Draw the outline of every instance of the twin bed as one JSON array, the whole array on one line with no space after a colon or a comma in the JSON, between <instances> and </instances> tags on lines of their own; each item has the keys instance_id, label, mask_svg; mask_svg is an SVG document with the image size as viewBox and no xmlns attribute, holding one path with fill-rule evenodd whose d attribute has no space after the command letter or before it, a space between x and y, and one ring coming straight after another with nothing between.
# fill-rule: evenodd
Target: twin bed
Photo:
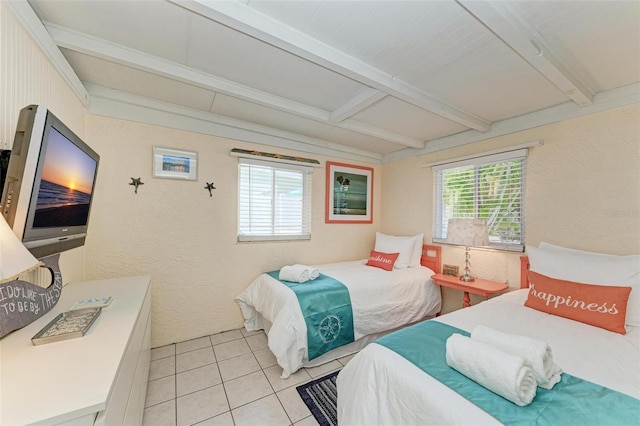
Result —
<instances>
[{"instance_id":1,"label":"twin bed","mask_svg":"<svg viewBox=\"0 0 640 426\"><path fill-rule=\"evenodd\" d=\"M420 264L388 270L366 265L364 261L344 262L314 266L320 273L340 281L349 291L353 314L353 333L354 341L310 359L307 338L307 327L297 297L291 289L268 273L260 274L236 299L245 319L245 328L249 331L264 329L267 334L269 348L283 369L282 377L286 378L301 368L316 366L358 351L377 338L391 331L436 315L441 309L440 289L431 279L432 275L441 268L440 247L422 244L422 234L414 247L410 247ZM301 286L315 286L312 281Z\"/></svg>"},{"instance_id":2,"label":"twin bed","mask_svg":"<svg viewBox=\"0 0 640 426\"><path fill-rule=\"evenodd\" d=\"M425 321L440 311L440 290L429 278L441 269L440 247L421 245L420 267L386 271L354 262L318 266L321 272L343 281L352 298L355 341L309 361L305 324L298 302L292 291L270 275L261 275L236 299L242 310L247 330L266 329L270 347L282 367L284 379L303 366L313 366L359 351L338 375L338 421L341 426L355 425L494 424L638 424L640 417L640 256L615 256L578 251L541 243L540 248L528 248L526 256L522 256L521 288L473 306ZM547 343L552 350L555 363L562 369L562 380L550 390L539 389L531 405L520 407L492 394L493 401L478 401L476 394L454 391L455 386L444 384L455 370L441 363L428 373L424 365L445 356L446 336L440 331L454 326L453 332L471 333L478 324L506 333L530 337ZM480 387L474 381L460 375L465 386ZM605 317L616 318L616 324L601 321ZM545 287L548 280L556 287Z\"/></svg>"},{"instance_id":3,"label":"twin bed","mask_svg":"<svg viewBox=\"0 0 640 426\"><path fill-rule=\"evenodd\" d=\"M338 375L338 419L340 425L378 425L471 424L475 425L510 424L575 424L612 425L639 424L640 417L640 324L636 323L639 312L634 309L640 298L640 257L599 255L547 246L545 252L530 249L530 258L522 256L522 289L510 292L466 309L459 310L413 326L392 335L415 350L419 357L432 343L427 333L412 342L402 341L402 334L435 322L469 332L480 324L507 333L527 336L546 342L553 351L553 358L563 371L563 380L551 391L538 391L538 403L523 408L507 402L507 411L481 409L482 402L472 402L383 344L372 343L357 354ZM598 285L607 282L632 287L623 334L524 306L529 294L529 259L533 270L540 270L571 276L591 275ZM569 394L567 382L572 376L590 382L588 390L575 399L564 399ZM435 351L444 358L446 349L442 346Z\"/></svg>"}]
</instances>

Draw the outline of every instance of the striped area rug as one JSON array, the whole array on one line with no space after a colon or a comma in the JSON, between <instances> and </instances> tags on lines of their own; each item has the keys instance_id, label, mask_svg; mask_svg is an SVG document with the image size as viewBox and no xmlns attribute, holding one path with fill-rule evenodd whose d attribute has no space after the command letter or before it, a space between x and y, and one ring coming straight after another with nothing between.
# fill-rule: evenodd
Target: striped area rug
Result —
<instances>
[{"instance_id":1,"label":"striped area rug","mask_svg":"<svg viewBox=\"0 0 640 426\"><path fill-rule=\"evenodd\" d=\"M325 376L302 385L296 388L303 401L308 407L320 426L337 426L337 391L336 380L339 370Z\"/></svg>"}]
</instances>

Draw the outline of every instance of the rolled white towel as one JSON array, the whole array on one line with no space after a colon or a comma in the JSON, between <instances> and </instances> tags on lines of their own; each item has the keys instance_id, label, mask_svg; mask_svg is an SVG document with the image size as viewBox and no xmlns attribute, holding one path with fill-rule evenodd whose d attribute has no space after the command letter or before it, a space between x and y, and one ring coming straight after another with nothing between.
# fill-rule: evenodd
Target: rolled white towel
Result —
<instances>
[{"instance_id":1,"label":"rolled white towel","mask_svg":"<svg viewBox=\"0 0 640 426\"><path fill-rule=\"evenodd\" d=\"M281 268L279 272L279 279L281 280L293 282L302 283L309 281L309 273L306 267L297 264L295 265L287 265Z\"/></svg>"},{"instance_id":2,"label":"rolled white towel","mask_svg":"<svg viewBox=\"0 0 640 426\"><path fill-rule=\"evenodd\" d=\"M309 280L314 280L319 277L320 273L318 269L310 266L298 264L295 264L294 267L300 267L305 268L308 272L309 276Z\"/></svg>"},{"instance_id":3,"label":"rolled white towel","mask_svg":"<svg viewBox=\"0 0 640 426\"><path fill-rule=\"evenodd\" d=\"M512 354L520 356L528 360L532 367L537 381L537 385L545 389L550 389L561 380L562 369L554 363L551 347L545 342L526 336L505 333L486 326L479 325L475 327L471 334L471 339L488 343L501 350Z\"/></svg>"},{"instance_id":4,"label":"rolled white towel","mask_svg":"<svg viewBox=\"0 0 640 426\"><path fill-rule=\"evenodd\" d=\"M530 365L524 358L504 352L488 344L474 340L456 333L450 336L446 342L446 361L448 365L484 387L519 406L525 406L531 403L536 394L537 387L535 375Z\"/></svg>"}]
</instances>

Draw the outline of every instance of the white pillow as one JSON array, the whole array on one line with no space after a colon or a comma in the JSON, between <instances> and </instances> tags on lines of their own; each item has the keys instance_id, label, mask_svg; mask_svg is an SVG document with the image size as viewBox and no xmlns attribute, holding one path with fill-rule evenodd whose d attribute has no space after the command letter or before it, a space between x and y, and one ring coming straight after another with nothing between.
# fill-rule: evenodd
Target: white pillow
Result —
<instances>
[{"instance_id":1,"label":"white pillow","mask_svg":"<svg viewBox=\"0 0 640 426\"><path fill-rule=\"evenodd\" d=\"M540 242L538 248L542 250L551 250L564 251L577 254L596 255L604 257L610 257L608 258L617 257L614 255L609 254L592 252L584 251L576 249L564 247L556 245L546 242Z\"/></svg>"},{"instance_id":2,"label":"white pillow","mask_svg":"<svg viewBox=\"0 0 640 426\"><path fill-rule=\"evenodd\" d=\"M640 326L640 255L619 256L571 249L541 243L539 248L527 247L531 270L553 278L587 284L618 286L627 286L632 288L627 307L627 313L626 324L634 326Z\"/></svg>"},{"instance_id":3,"label":"white pillow","mask_svg":"<svg viewBox=\"0 0 640 426\"><path fill-rule=\"evenodd\" d=\"M421 261L424 234L419 234L414 237L414 246L410 264L409 263L409 267L416 268L420 268L421 266L420 259Z\"/></svg>"},{"instance_id":4,"label":"white pillow","mask_svg":"<svg viewBox=\"0 0 640 426\"><path fill-rule=\"evenodd\" d=\"M387 253L399 253L399 255L394 266L394 269L405 269L411 264L415 243L415 237L408 237L392 236L376 232L376 241L374 250L377 251Z\"/></svg>"}]
</instances>

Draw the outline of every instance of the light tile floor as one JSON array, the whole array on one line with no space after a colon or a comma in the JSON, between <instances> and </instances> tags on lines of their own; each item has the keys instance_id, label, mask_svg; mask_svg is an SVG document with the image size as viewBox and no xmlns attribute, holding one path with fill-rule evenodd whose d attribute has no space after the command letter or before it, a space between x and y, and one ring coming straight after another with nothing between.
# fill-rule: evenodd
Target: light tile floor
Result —
<instances>
[{"instance_id":1,"label":"light tile floor","mask_svg":"<svg viewBox=\"0 0 640 426\"><path fill-rule=\"evenodd\" d=\"M341 368L351 359L353 355L313 368L303 368L285 380L280 378L282 370L267 346L267 338L264 332L247 332L243 329L239 329L152 349L150 370L143 422L144 426L223 425L241 426L275 425L318 426L316 421L297 393L296 386L307 382Z\"/></svg>"}]
</instances>

